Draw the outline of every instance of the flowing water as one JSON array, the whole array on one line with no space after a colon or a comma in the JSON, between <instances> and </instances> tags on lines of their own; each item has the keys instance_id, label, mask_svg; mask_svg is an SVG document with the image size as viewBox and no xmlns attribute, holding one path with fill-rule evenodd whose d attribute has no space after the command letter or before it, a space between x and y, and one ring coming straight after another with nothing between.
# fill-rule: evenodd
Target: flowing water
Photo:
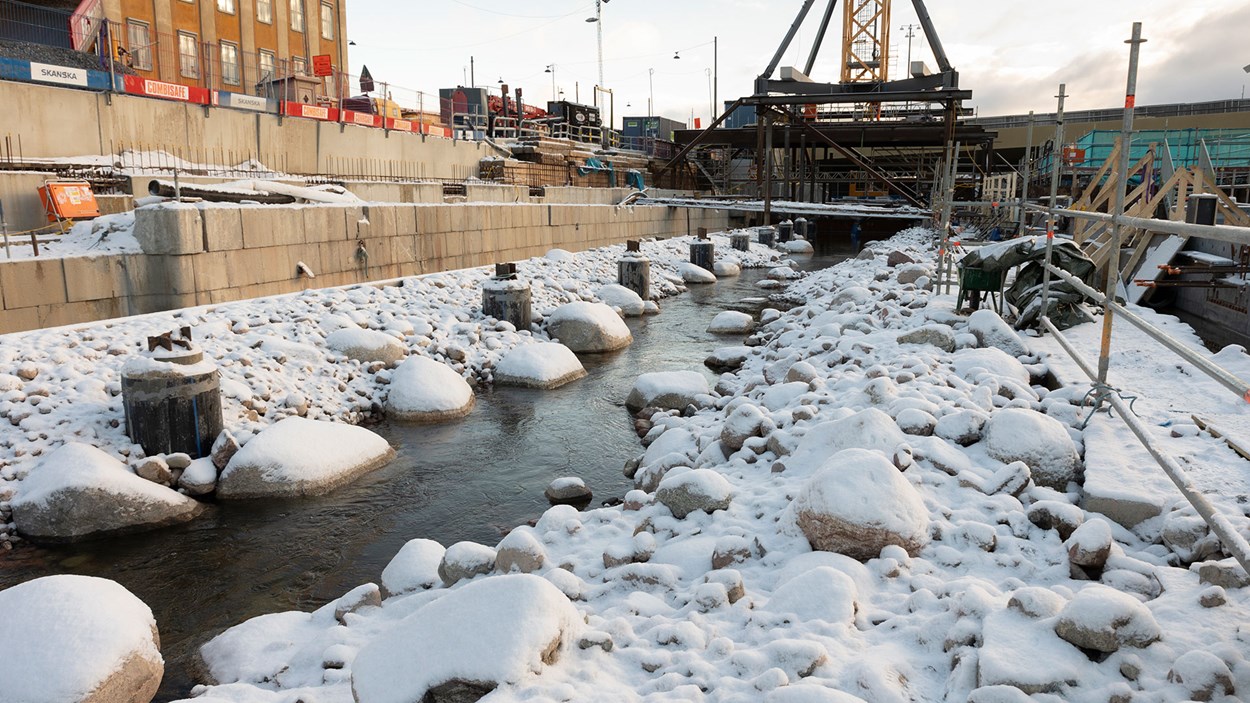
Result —
<instances>
[{"instance_id":1,"label":"flowing water","mask_svg":"<svg viewBox=\"0 0 1250 703\"><path fill-rule=\"evenodd\" d=\"M260 614L295 609L310 611L364 582L378 582L384 566L406 541L422 536L445 544L467 539L493 546L512 527L538 517L548 506L542 491L554 477L581 476L595 493L594 504L622 495L633 486L622 474L623 464L642 450L623 402L638 374L651 371L699 369L714 378L701 362L715 347L740 343L738 339L703 332L714 315L727 308L744 309L742 299L766 295L755 283L765 272L746 270L740 279L723 279L713 286L692 286L689 293L662 301L662 315L628 320L636 339L630 347L612 354L581 357L589 377L550 391L507 388L480 391L475 409L467 419L443 425L411 427L383 422L371 427L397 447L398 455L388 466L330 495L316 498L213 504L203 517L178 528L56 548L22 547L0 558L0 589L49 574L70 573L112 578L153 608L161 636L167 671L157 702L184 698L193 684L189 664L196 648L218 631ZM824 256L801 263L807 269L830 265L837 259Z\"/></svg>"}]
</instances>

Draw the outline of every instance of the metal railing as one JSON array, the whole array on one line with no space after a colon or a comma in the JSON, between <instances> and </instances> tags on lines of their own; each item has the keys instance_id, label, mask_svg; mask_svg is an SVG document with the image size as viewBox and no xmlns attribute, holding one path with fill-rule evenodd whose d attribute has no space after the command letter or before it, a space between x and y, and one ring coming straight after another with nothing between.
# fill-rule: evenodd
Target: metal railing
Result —
<instances>
[{"instance_id":1,"label":"metal railing","mask_svg":"<svg viewBox=\"0 0 1250 703\"><path fill-rule=\"evenodd\" d=\"M67 11L19 2L15 0L0 0L0 40L23 42L68 49L73 48L70 25L71 13Z\"/></svg>"},{"instance_id":2,"label":"metal railing","mask_svg":"<svg viewBox=\"0 0 1250 703\"><path fill-rule=\"evenodd\" d=\"M1238 112L1250 112L1250 99L1231 99L1214 101L1146 106L1136 107L1136 114L1140 117L1175 117ZM1000 129L1026 127L1029 121L1029 115L1010 115L997 117L979 117L966 120L968 124L978 125L990 129ZM1067 122L1091 122L1114 121L1122 116L1123 110L1117 108L1066 112L1063 119ZM1057 113L1041 113L1033 116L1035 126L1055 124Z\"/></svg>"}]
</instances>

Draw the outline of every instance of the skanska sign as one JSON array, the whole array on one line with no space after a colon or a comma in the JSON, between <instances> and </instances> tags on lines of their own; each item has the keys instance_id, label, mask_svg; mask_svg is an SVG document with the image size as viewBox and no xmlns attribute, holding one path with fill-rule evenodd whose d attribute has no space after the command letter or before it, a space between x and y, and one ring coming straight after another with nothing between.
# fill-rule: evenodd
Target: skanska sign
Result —
<instances>
[{"instance_id":1,"label":"skanska sign","mask_svg":"<svg viewBox=\"0 0 1250 703\"><path fill-rule=\"evenodd\" d=\"M32 80L37 81L84 87L88 87L88 70L80 69L31 62L30 67Z\"/></svg>"}]
</instances>

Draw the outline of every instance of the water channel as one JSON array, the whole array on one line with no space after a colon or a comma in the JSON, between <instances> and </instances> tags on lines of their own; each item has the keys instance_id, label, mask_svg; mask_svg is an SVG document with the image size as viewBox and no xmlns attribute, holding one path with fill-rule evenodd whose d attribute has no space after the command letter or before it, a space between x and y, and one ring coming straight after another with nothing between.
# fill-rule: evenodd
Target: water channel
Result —
<instances>
[{"instance_id":1,"label":"water channel","mask_svg":"<svg viewBox=\"0 0 1250 703\"><path fill-rule=\"evenodd\" d=\"M474 412L465 420L444 425L411 427L383 422L372 427L397 447L398 456L390 465L330 495L311 499L213 504L205 515L190 524L167 530L55 548L23 546L0 559L0 589L45 575L73 573L117 580L152 608L160 631L167 672L156 702L185 698L194 682L187 667L196 648L218 631L258 615L285 610L312 610L362 583L378 581L385 565L406 541L422 536L449 545L465 539L493 546L510 528L539 516L548 506L542 491L554 477L580 475L595 492L594 504L623 494L633 486L622 474L622 464L642 450L623 402L638 374L649 371L699 369L714 378L701 362L714 347L737 344L738 339L704 332L713 315L727 308L743 309L742 300L767 295L755 284L766 272L757 270L663 301L661 315L628 321L636 339L630 347L614 354L581 357L590 376L551 392L509 388L481 391ZM822 252L820 257L800 262L807 270L832 265L847 252Z\"/></svg>"}]
</instances>

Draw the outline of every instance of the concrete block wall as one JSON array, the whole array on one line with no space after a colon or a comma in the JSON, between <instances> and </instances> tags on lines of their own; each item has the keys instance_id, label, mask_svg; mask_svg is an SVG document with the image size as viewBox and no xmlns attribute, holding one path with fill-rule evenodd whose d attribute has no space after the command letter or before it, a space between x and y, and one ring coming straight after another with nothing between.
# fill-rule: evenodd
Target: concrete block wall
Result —
<instances>
[{"instance_id":1,"label":"concrete block wall","mask_svg":"<svg viewBox=\"0 0 1250 703\"><path fill-rule=\"evenodd\" d=\"M638 238L679 236L704 226L713 231L728 227L727 213L690 211L664 207L615 208L610 206L502 202L498 203L258 206L168 204L136 210L136 237L149 253L0 261L0 334L205 304L210 304L480 266L543 255L553 247L578 251ZM310 279L298 270L301 262L317 276Z\"/></svg>"}]
</instances>

